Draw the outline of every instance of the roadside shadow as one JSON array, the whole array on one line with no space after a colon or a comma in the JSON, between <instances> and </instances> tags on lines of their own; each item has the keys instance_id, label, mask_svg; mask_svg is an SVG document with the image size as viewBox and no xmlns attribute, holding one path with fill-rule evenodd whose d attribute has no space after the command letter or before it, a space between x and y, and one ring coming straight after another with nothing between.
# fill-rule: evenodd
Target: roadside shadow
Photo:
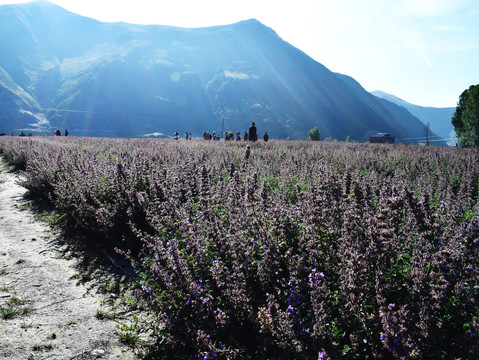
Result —
<instances>
[{"instance_id":1,"label":"roadside shadow","mask_svg":"<svg viewBox=\"0 0 479 360\"><path fill-rule=\"evenodd\" d=\"M119 297L136 280L136 272L131 262L122 255L117 253L113 245L99 234L92 232L81 232L76 229L64 226L62 217L50 201L41 198L29 192L24 195L25 203L24 207L32 212L37 220L47 223L55 235L48 240L48 246L58 253L60 257L70 260L74 259L72 265L77 273L73 278L80 284L87 285L91 292L94 288L97 293L106 294L113 294Z\"/></svg>"}]
</instances>

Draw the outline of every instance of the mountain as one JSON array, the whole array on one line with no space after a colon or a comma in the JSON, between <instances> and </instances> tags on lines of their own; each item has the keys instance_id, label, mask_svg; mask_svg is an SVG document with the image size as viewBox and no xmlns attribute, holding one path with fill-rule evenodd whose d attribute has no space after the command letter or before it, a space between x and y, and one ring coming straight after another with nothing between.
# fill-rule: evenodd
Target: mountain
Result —
<instances>
[{"instance_id":1,"label":"mountain","mask_svg":"<svg viewBox=\"0 0 479 360\"><path fill-rule=\"evenodd\" d=\"M387 132L399 139L421 136L424 126L416 117L394 104L379 99L366 91L351 77L334 73L279 37L273 30L253 19L229 25L192 29L155 25L138 25L123 23L105 23L71 13L45 0L32 3L0 6L0 133L24 130L53 133L56 128L69 130L71 135L135 137L156 133L171 135L175 131L190 132L199 137L206 131L244 131L255 121L260 135L266 130L272 138L305 139L308 130L317 125L322 138L329 137L344 140L348 136L355 140L367 140L370 133Z\"/></svg>"},{"instance_id":2,"label":"mountain","mask_svg":"<svg viewBox=\"0 0 479 360\"><path fill-rule=\"evenodd\" d=\"M378 97L398 105L408 110L413 115L419 119L424 124L430 124L430 130L437 134L444 139L448 138L447 142L449 146L454 146L457 142L456 134L452 125L451 121L456 109L455 107L438 108L432 107L425 107L409 103L395 96L382 91L373 91L372 94Z\"/></svg>"}]
</instances>

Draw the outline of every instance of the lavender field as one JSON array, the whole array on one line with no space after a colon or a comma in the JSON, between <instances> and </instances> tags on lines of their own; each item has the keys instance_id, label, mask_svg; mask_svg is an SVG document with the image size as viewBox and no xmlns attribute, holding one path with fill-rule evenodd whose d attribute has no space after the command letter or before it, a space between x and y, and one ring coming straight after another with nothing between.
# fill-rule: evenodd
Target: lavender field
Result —
<instances>
[{"instance_id":1,"label":"lavender field","mask_svg":"<svg viewBox=\"0 0 479 360\"><path fill-rule=\"evenodd\" d=\"M289 359L470 359L479 357L479 155L478 149L467 149L329 142L276 141L265 143L223 142L57 137L0 137L0 153L18 169L26 171L26 188L53 203L62 216L62 226L70 230L91 233L129 256L137 265L136 293L138 303L145 303L156 319L150 326L157 344L151 350L154 358Z\"/></svg>"}]
</instances>

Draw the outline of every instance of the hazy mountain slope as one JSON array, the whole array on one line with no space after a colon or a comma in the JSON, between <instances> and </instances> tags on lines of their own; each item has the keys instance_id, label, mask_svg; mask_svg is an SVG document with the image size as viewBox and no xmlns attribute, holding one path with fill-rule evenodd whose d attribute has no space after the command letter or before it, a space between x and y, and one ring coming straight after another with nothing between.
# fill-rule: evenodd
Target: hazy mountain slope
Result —
<instances>
[{"instance_id":1,"label":"hazy mountain slope","mask_svg":"<svg viewBox=\"0 0 479 360\"><path fill-rule=\"evenodd\" d=\"M36 100L26 92L21 87L17 85L4 69L0 67L0 105L0 132L5 132L6 130L15 129L19 131L37 130L48 129L49 123L39 111L39 106Z\"/></svg>"},{"instance_id":2,"label":"hazy mountain slope","mask_svg":"<svg viewBox=\"0 0 479 360\"><path fill-rule=\"evenodd\" d=\"M7 96L7 92L15 99L14 101L17 106L26 107L31 109L39 106L35 99L26 92L19 86L18 86L4 69L0 67L0 91Z\"/></svg>"},{"instance_id":3,"label":"hazy mountain slope","mask_svg":"<svg viewBox=\"0 0 479 360\"><path fill-rule=\"evenodd\" d=\"M175 131L189 131L198 137L205 131L220 131L222 126L229 131L245 131L254 120L260 132L267 131L274 138L290 138L304 139L308 130L317 125L322 137L345 139L348 135L357 140L366 140L371 132L388 132L400 139L420 135L420 122L408 112L398 112L367 92L351 78L334 73L279 37L274 31L254 19L230 25L196 29L101 22L73 14L57 6L44 1L25 4L0 6L0 48L7 50L0 53L0 65L13 83L31 96L53 128L68 129L71 134L101 136L140 136L144 134L158 132L170 135ZM21 108L14 99L3 96L0 108Z\"/></svg>"},{"instance_id":4,"label":"hazy mountain slope","mask_svg":"<svg viewBox=\"0 0 479 360\"><path fill-rule=\"evenodd\" d=\"M446 108L425 107L412 104L405 101L393 95L380 91L373 91L372 94L380 98L387 100L400 106L408 110L413 115L417 117L424 124L430 124L430 130L443 138L453 138L447 142L453 146L456 142L456 135L452 125L451 120L456 108L452 107Z\"/></svg>"}]
</instances>

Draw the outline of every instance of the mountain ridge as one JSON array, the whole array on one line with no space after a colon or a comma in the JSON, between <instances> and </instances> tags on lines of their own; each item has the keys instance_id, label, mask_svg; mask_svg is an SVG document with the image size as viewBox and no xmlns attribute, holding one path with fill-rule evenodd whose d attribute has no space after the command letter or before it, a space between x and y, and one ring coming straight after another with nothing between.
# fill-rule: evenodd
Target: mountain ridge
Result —
<instances>
[{"instance_id":1,"label":"mountain ridge","mask_svg":"<svg viewBox=\"0 0 479 360\"><path fill-rule=\"evenodd\" d=\"M153 133L193 132L196 137L207 131L221 131L224 124L227 131L245 131L254 120L260 131L267 131L274 138L304 139L308 130L317 125L322 136L343 140L348 136L364 142L372 132L389 132L399 139L420 133L423 125L416 117L406 113L399 115L391 103L384 103L369 94L353 79L331 71L279 37L275 31L253 18L233 24L191 29L160 25L139 25L124 23L104 23L72 13L46 1L0 7L0 33L17 36L0 36L0 47L9 50L0 55L0 65L14 82L39 104L28 109L10 109L0 101L0 119L7 125L11 125L10 117L19 117L21 110L33 112L48 129L67 128L71 134L94 136L120 136L135 137Z\"/></svg>"}]
</instances>

